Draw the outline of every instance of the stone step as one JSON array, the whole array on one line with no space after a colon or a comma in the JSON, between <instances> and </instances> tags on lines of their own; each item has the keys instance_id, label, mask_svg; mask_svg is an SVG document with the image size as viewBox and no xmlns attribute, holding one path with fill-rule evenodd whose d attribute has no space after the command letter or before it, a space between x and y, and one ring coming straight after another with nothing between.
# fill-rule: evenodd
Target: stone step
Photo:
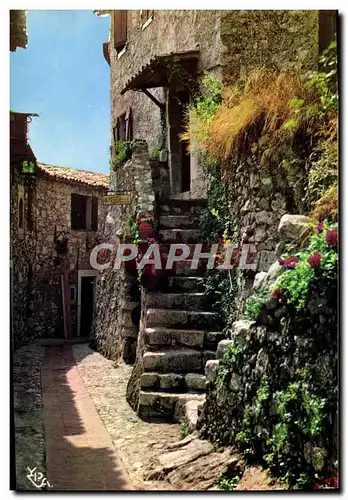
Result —
<instances>
[{"instance_id":1,"label":"stone step","mask_svg":"<svg viewBox=\"0 0 348 500\"><path fill-rule=\"evenodd\" d=\"M183 292L189 291L196 292L200 292L204 290L204 278L200 277L190 276L171 276L168 280L165 286L168 291L172 291Z\"/></svg>"},{"instance_id":2,"label":"stone step","mask_svg":"<svg viewBox=\"0 0 348 500\"><path fill-rule=\"evenodd\" d=\"M165 259L167 259L169 254L170 248L172 244L173 243L166 242L162 242L161 244L160 242L161 253ZM190 253L187 255L186 259L192 259L194 255L196 247L196 243L185 243L185 244L189 249ZM202 247L196 250L198 251L196 252L200 251L200 253L207 252L211 252L212 246L214 244L204 243L202 241ZM175 256L176 255L181 255L182 251L178 249L177 248Z\"/></svg>"},{"instance_id":3,"label":"stone step","mask_svg":"<svg viewBox=\"0 0 348 500\"><path fill-rule=\"evenodd\" d=\"M177 328L205 330L210 330L215 331L218 321L218 317L216 313L204 311L170 310L172 309L161 309L149 308L146 313L146 327L157 326L163 326L167 328Z\"/></svg>"},{"instance_id":4,"label":"stone step","mask_svg":"<svg viewBox=\"0 0 348 500\"><path fill-rule=\"evenodd\" d=\"M171 229L159 229L159 235L162 243L167 243L165 242L174 243L199 243L200 237L200 231L197 229L184 229L175 228Z\"/></svg>"},{"instance_id":5,"label":"stone step","mask_svg":"<svg viewBox=\"0 0 348 500\"><path fill-rule=\"evenodd\" d=\"M196 373L189 373L185 375L174 373L168 373L144 372L141 377L140 384L142 389L154 391L165 391L183 393L191 391L204 392L206 387L206 379L205 375Z\"/></svg>"},{"instance_id":6,"label":"stone step","mask_svg":"<svg viewBox=\"0 0 348 500\"><path fill-rule=\"evenodd\" d=\"M209 310L211 307L211 302L204 293L197 292L177 293L148 292L145 297L145 303L147 308L172 309L203 310Z\"/></svg>"},{"instance_id":7,"label":"stone step","mask_svg":"<svg viewBox=\"0 0 348 500\"><path fill-rule=\"evenodd\" d=\"M176 199L172 198L170 199L165 199L161 200L160 213L164 215L167 214L176 214L191 215L189 214L201 215L203 212L207 204L207 199L194 199L196 200L189 199L185 200L181 199Z\"/></svg>"},{"instance_id":8,"label":"stone step","mask_svg":"<svg viewBox=\"0 0 348 500\"><path fill-rule=\"evenodd\" d=\"M199 393L190 393L182 394L162 392L153 392L141 390L139 394L139 402L138 413L140 417L145 420L162 420L179 422L185 413L185 406L188 401L193 400L205 401L205 394Z\"/></svg>"},{"instance_id":9,"label":"stone step","mask_svg":"<svg viewBox=\"0 0 348 500\"><path fill-rule=\"evenodd\" d=\"M204 356L202 351L191 349L163 349L160 351L154 352L148 351L143 354L143 362L144 370L152 372L173 373L204 372L205 363L204 360L207 356Z\"/></svg>"},{"instance_id":10,"label":"stone step","mask_svg":"<svg viewBox=\"0 0 348 500\"><path fill-rule=\"evenodd\" d=\"M191 258L184 261L174 262L171 270L167 270L171 275L180 276L188 276L197 277L206 275L207 269L207 261L203 259L200 259L197 264L197 269L193 268Z\"/></svg>"},{"instance_id":11,"label":"stone step","mask_svg":"<svg viewBox=\"0 0 348 500\"><path fill-rule=\"evenodd\" d=\"M187 215L181 215L176 214L176 215L169 214L167 215L160 215L159 220L159 227L163 229L173 229L177 228L184 229L193 228L197 228L199 221L199 216L193 214Z\"/></svg>"},{"instance_id":12,"label":"stone step","mask_svg":"<svg viewBox=\"0 0 348 500\"><path fill-rule=\"evenodd\" d=\"M145 328L145 342L151 349L155 346L182 346L194 348L202 348L207 334L204 331L175 329L158 327L156 328Z\"/></svg>"}]
</instances>

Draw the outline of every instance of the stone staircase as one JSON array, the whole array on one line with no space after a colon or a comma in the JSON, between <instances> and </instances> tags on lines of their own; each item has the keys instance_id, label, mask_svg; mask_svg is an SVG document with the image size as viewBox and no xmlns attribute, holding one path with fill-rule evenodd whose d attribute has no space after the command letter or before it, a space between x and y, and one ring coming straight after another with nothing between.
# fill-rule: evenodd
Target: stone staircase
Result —
<instances>
[{"instance_id":1,"label":"stone staircase","mask_svg":"<svg viewBox=\"0 0 348 500\"><path fill-rule=\"evenodd\" d=\"M217 344L224 336L217 330L218 326L216 314L211 311L211 305L203 292L204 276L207 260L201 260L198 269L190 269L195 242L199 242L198 222L205 205L204 200L169 200L161 205L159 217L159 233L161 237L164 254L168 251L170 243L185 243L190 245L191 252L186 262L177 263L157 291L146 291L145 296L145 309L142 328L144 343L144 350L142 358L143 370L141 374L138 413L143 419L158 418L177 421L183 416L185 403L190 400L204 400L206 381L204 371L206 360L215 359Z\"/></svg>"}]
</instances>

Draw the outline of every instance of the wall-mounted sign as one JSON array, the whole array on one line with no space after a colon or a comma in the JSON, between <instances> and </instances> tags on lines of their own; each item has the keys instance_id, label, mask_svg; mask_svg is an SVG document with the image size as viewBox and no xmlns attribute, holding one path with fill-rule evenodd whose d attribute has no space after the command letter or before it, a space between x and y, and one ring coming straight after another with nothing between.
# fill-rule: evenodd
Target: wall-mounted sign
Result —
<instances>
[{"instance_id":1,"label":"wall-mounted sign","mask_svg":"<svg viewBox=\"0 0 348 500\"><path fill-rule=\"evenodd\" d=\"M129 193L124 193L112 194L104 195L103 199L103 203L106 205L128 205L132 202L132 197L130 191Z\"/></svg>"}]
</instances>

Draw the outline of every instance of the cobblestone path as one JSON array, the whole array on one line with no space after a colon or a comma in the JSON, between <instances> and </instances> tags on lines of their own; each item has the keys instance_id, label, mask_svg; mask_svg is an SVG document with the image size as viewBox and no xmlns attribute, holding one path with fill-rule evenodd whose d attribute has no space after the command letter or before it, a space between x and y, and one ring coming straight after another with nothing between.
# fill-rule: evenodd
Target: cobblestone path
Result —
<instances>
[{"instance_id":1,"label":"cobblestone path","mask_svg":"<svg viewBox=\"0 0 348 500\"><path fill-rule=\"evenodd\" d=\"M57 347L47 347L42 369L42 385L45 429L46 447L46 465L47 477L52 490L94 491L107 490L112 491L133 489L130 479L122 462L98 414L75 365L71 346L66 345Z\"/></svg>"},{"instance_id":2,"label":"cobblestone path","mask_svg":"<svg viewBox=\"0 0 348 500\"><path fill-rule=\"evenodd\" d=\"M44 348L37 345L29 345L16 350L13 356L13 377L12 381L14 416L14 432L15 438L14 442L16 482L15 486L17 490L37 490L27 477L29 473L27 466L31 469L37 468L37 470L45 476L46 474L45 463L45 444L44 433L43 410L41 388L41 366L44 355Z\"/></svg>"},{"instance_id":3,"label":"cobblestone path","mask_svg":"<svg viewBox=\"0 0 348 500\"><path fill-rule=\"evenodd\" d=\"M176 424L144 422L136 415L126 401L126 387L133 366L127 365L121 365L115 368L113 363L91 349L86 345L74 345L73 350L76 366L86 388L113 442L125 465L136 490L172 490L177 489L165 481L143 481L143 474L150 460L163 452L168 445L181 439L180 426Z\"/></svg>"}]
</instances>

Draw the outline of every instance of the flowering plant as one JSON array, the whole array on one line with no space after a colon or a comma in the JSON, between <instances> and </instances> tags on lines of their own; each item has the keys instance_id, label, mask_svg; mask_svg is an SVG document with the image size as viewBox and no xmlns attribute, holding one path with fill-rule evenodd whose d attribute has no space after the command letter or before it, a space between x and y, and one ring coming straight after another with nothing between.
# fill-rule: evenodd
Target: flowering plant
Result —
<instances>
[{"instance_id":1,"label":"flowering plant","mask_svg":"<svg viewBox=\"0 0 348 500\"><path fill-rule=\"evenodd\" d=\"M329 227L326 221L319 223L310 240L308 247L304 249L295 256L290 256L286 258L281 257L277 262L287 269L276 281L271 291L272 297L277 298L276 293L280 288L286 296L288 303L292 303L298 308L304 307L307 299L310 288L317 276L322 275L332 279L336 278L338 258L337 248L338 236L336 227Z\"/></svg>"}]
</instances>

